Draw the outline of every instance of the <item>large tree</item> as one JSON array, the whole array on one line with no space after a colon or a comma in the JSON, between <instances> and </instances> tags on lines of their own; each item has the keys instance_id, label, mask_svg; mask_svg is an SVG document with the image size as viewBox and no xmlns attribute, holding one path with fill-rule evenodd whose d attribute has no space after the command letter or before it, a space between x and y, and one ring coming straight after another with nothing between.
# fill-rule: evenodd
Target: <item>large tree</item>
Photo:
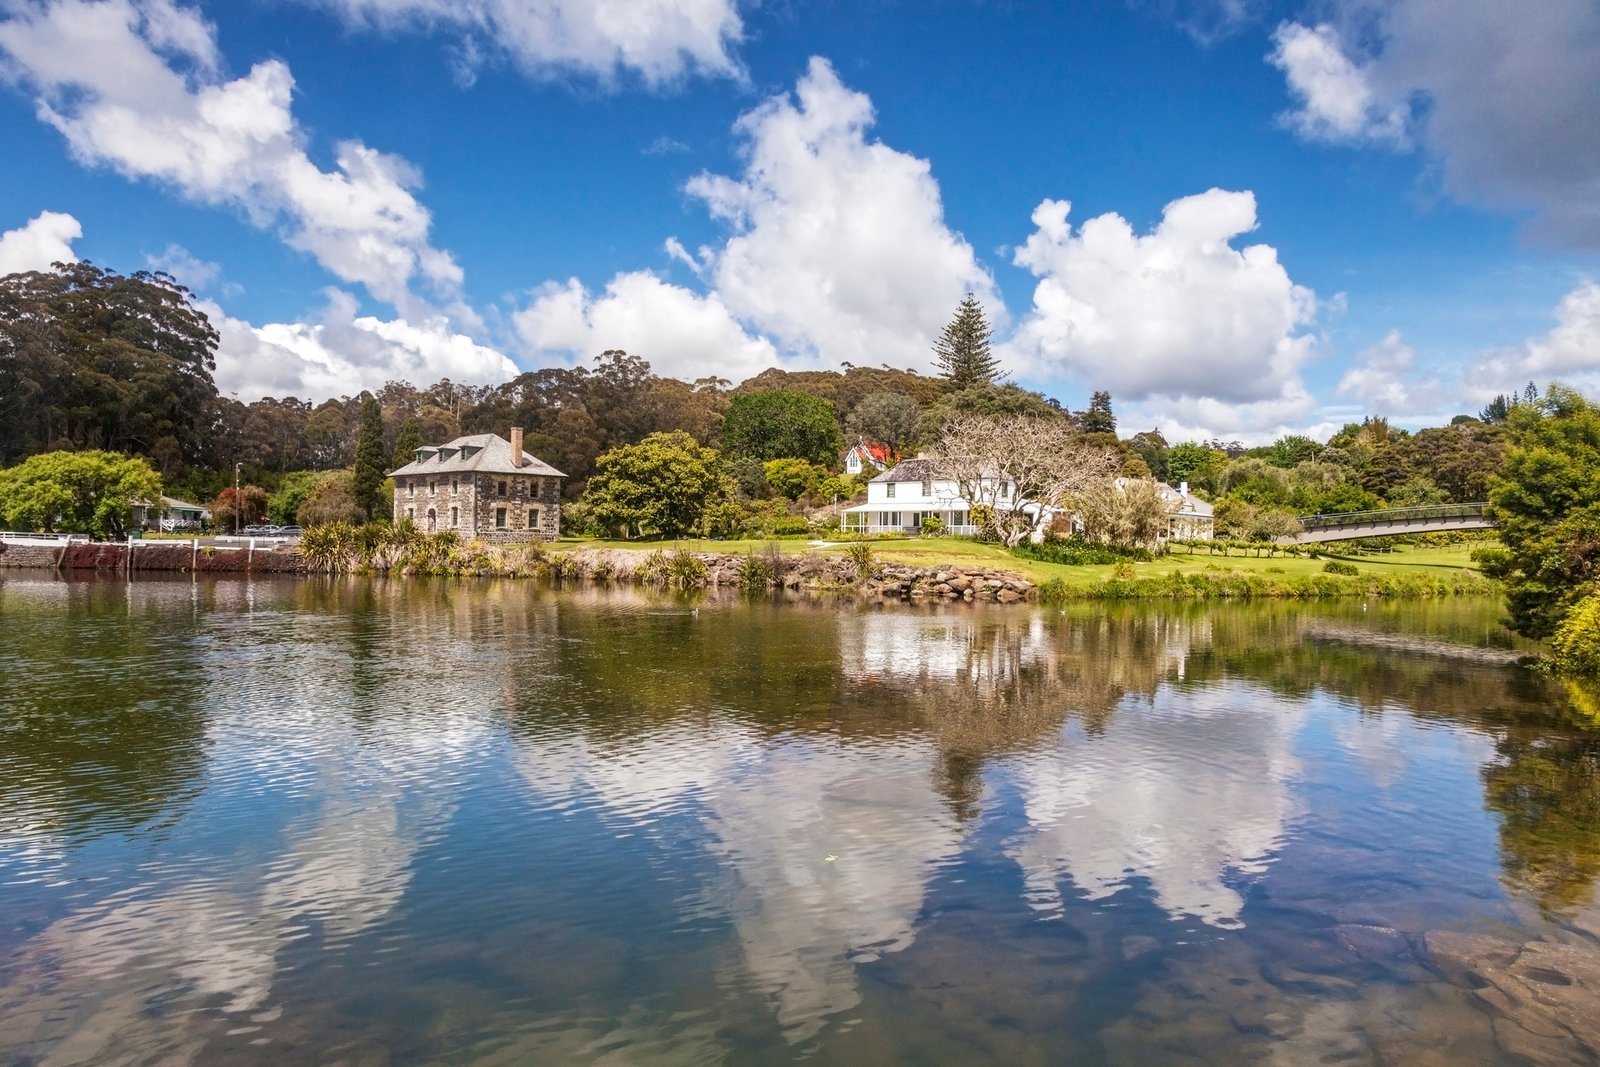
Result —
<instances>
[{"instance_id":1,"label":"large tree","mask_svg":"<svg viewBox=\"0 0 1600 1067\"><path fill-rule=\"evenodd\" d=\"M842 441L832 403L814 395L791 390L767 390L733 397L723 418L722 441L724 450L732 454L753 456L763 461L785 458L798 458L816 464L830 467L837 463Z\"/></svg>"},{"instance_id":2,"label":"large tree","mask_svg":"<svg viewBox=\"0 0 1600 1067\"><path fill-rule=\"evenodd\" d=\"M863 398L845 419L846 432L850 440L868 439L887 445L896 457L915 444L918 430L919 410L915 401L902 394L890 392L877 392Z\"/></svg>"},{"instance_id":3,"label":"large tree","mask_svg":"<svg viewBox=\"0 0 1600 1067\"><path fill-rule=\"evenodd\" d=\"M1056 418L959 415L946 422L929 455L941 477L955 481L962 500L987 510L1002 541L1009 546L1019 543L1048 519L1047 509L1066 508L1073 498L1113 479L1122 463L1116 450L1086 441L1067 419Z\"/></svg>"},{"instance_id":4,"label":"large tree","mask_svg":"<svg viewBox=\"0 0 1600 1067\"><path fill-rule=\"evenodd\" d=\"M162 489L160 477L143 458L99 450L82 452L54 452L35 455L14 468L0 471L0 522L10 529L86 533L102 538L124 536L132 525L132 508L136 503L159 509Z\"/></svg>"},{"instance_id":5,"label":"large tree","mask_svg":"<svg viewBox=\"0 0 1600 1067\"><path fill-rule=\"evenodd\" d=\"M1087 433L1116 434L1116 420L1112 407L1112 397L1108 391L1100 390L1093 393L1088 408L1077 416L1080 428Z\"/></svg>"},{"instance_id":6,"label":"large tree","mask_svg":"<svg viewBox=\"0 0 1600 1067\"><path fill-rule=\"evenodd\" d=\"M63 446L154 454L161 443L172 459L201 459L218 398L212 376L219 335L182 286L165 274L141 272L126 276L81 262L56 265L52 271L15 274L0 278L0 463Z\"/></svg>"},{"instance_id":7,"label":"large tree","mask_svg":"<svg viewBox=\"0 0 1600 1067\"><path fill-rule=\"evenodd\" d=\"M609 533L626 536L655 535L670 537L690 532L698 526L706 508L723 490L717 452L699 445L688 433L676 431L652 434L637 444L623 445L600 456L582 498L596 524Z\"/></svg>"},{"instance_id":8,"label":"large tree","mask_svg":"<svg viewBox=\"0 0 1600 1067\"><path fill-rule=\"evenodd\" d=\"M944 328L934 346L936 361L942 376L956 389L993 384L1002 377L998 360L991 351L992 330L981 305L972 293L968 293L959 305L953 319Z\"/></svg>"},{"instance_id":9,"label":"large tree","mask_svg":"<svg viewBox=\"0 0 1600 1067\"><path fill-rule=\"evenodd\" d=\"M1511 442L1505 456L1504 471L1495 481L1489 499L1502 549L1480 553L1484 572L1506 583L1511 628L1534 639L1551 636L1577 601L1595 590L1600 577L1600 410L1571 388L1554 383L1541 401L1519 404L1510 411L1507 424Z\"/></svg>"}]
</instances>

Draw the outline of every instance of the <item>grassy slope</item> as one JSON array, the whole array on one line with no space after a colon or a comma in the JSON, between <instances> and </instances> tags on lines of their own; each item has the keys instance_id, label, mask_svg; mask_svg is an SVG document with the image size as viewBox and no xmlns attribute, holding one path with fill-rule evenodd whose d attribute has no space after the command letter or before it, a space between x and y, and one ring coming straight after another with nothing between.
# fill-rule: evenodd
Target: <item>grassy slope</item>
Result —
<instances>
[{"instance_id":1,"label":"grassy slope","mask_svg":"<svg viewBox=\"0 0 1600 1067\"><path fill-rule=\"evenodd\" d=\"M1445 576L1457 570L1478 571L1469 554L1475 545L1453 545L1441 547L1403 547L1394 552L1375 555L1341 555L1336 544L1329 547L1326 558L1315 559L1192 554L1180 549L1156 562L1134 564L1136 578L1163 576L1175 570L1185 573L1226 571L1299 577L1321 574L1327 557L1354 563L1363 574L1379 575L1412 573ZM1072 587L1089 587L1111 576L1113 566L1068 566L1017 559L998 546L961 540L929 539L870 541L875 559L929 567L947 565L987 567L1019 573L1038 585L1058 577ZM692 551L740 555L764 551L771 542L686 540L674 542L639 542L563 539L560 546L613 548L639 550L686 548ZM814 548L801 539L776 542L785 554L817 553L828 555L844 554L844 545Z\"/></svg>"}]
</instances>

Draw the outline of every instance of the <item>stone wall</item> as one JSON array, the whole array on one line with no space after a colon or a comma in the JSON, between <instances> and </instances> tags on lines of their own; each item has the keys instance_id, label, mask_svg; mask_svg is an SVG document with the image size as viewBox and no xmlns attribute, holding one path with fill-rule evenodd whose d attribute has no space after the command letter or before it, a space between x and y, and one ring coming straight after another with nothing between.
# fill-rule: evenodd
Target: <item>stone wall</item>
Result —
<instances>
[{"instance_id":1,"label":"stone wall","mask_svg":"<svg viewBox=\"0 0 1600 1067\"><path fill-rule=\"evenodd\" d=\"M478 476L476 490L475 530L473 536L488 544L524 543L531 540L554 540L559 534L560 499L560 478L522 475L487 474ZM527 524L528 511L536 507L539 511L537 528L530 530ZM507 523L503 529L496 525L496 511L502 507L507 509ZM506 482L507 491L505 496L498 495L500 482Z\"/></svg>"},{"instance_id":2,"label":"stone wall","mask_svg":"<svg viewBox=\"0 0 1600 1067\"><path fill-rule=\"evenodd\" d=\"M133 550L133 572L262 573L294 574L305 571L299 551L290 547L229 550L196 547L183 542L140 545ZM125 544L107 543L75 543L67 548L64 557L60 548L0 544L0 567L121 573L128 569L130 548Z\"/></svg>"}]
</instances>

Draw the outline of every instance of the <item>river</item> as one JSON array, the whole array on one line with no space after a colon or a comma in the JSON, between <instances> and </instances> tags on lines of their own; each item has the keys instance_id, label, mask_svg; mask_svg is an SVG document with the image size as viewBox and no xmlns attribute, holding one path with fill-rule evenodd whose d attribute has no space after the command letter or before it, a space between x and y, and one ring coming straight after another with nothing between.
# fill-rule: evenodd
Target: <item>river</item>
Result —
<instances>
[{"instance_id":1,"label":"river","mask_svg":"<svg viewBox=\"0 0 1600 1067\"><path fill-rule=\"evenodd\" d=\"M1600 721L1589 698L1506 663L1519 652L1490 601L912 607L829 599L703 598L516 582L342 580L70 581L9 577L0 582L0 1064L1005 1064L1594 1062L1600 1027Z\"/></svg>"}]
</instances>

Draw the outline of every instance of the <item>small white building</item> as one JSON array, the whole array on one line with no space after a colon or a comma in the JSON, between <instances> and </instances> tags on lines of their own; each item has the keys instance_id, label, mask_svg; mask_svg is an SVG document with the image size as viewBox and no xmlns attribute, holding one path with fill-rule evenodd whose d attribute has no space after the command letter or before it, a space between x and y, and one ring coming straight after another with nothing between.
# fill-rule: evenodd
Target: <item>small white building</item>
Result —
<instances>
[{"instance_id":1,"label":"small white building","mask_svg":"<svg viewBox=\"0 0 1600 1067\"><path fill-rule=\"evenodd\" d=\"M163 495L159 509L146 501L133 501L132 508L134 525L153 529L158 528L163 531L188 530L198 529L211 518L211 510L206 507Z\"/></svg>"},{"instance_id":2,"label":"small white building","mask_svg":"<svg viewBox=\"0 0 1600 1067\"><path fill-rule=\"evenodd\" d=\"M1184 480L1177 488L1162 483L1160 490L1169 507L1167 537L1176 540L1211 540L1214 536L1214 513L1212 504L1192 494L1188 483Z\"/></svg>"},{"instance_id":3,"label":"small white building","mask_svg":"<svg viewBox=\"0 0 1600 1067\"><path fill-rule=\"evenodd\" d=\"M920 457L906 460L872 478L867 485L867 501L843 510L840 525L849 532L869 535L884 533L920 533L925 517L932 516L939 520L943 532L962 535L976 535L981 529L973 520L971 504L962 497L960 487L955 480L940 476L934 461ZM1000 485L996 501L1001 508L1019 506L1026 512L1036 511L1036 505L1013 502L1014 483Z\"/></svg>"},{"instance_id":4,"label":"small white building","mask_svg":"<svg viewBox=\"0 0 1600 1067\"><path fill-rule=\"evenodd\" d=\"M888 446L862 437L857 443L846 449L841 458L841 464L846 473L853 476L860 474L863 470L882 471L888 466L892 458L892 452Z\"/></svg>"}]
</instances>

